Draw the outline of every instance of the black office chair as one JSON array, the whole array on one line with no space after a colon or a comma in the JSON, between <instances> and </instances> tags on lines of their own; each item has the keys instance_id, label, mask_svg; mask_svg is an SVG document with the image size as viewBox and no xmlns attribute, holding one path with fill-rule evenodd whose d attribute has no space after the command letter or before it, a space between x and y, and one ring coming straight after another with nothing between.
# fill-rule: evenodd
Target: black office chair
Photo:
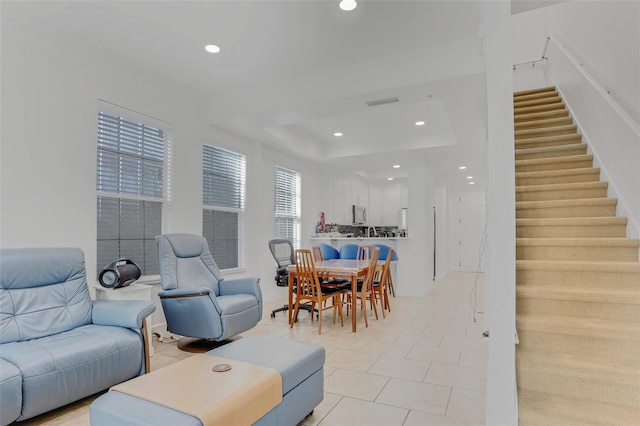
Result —
<instances>
[{"instance_id":1,"label":"black office chair","mask_svg":"<svg viewBox=\"0 0 640 426\"><path fill-rule=\"evenodd\" d=\"M290 240L282 239L273 239L269 241L269 248L277 264L275 279L276 285L282 287L288 287L288 266L295 264L295 253L292 242ZM279 308L272 311L271 316L274 319L277 312L289 311L289 305L285 304L282 308ZM310 306L304 305L299 308L310 312Z\"/></svg>"}]
</instances>

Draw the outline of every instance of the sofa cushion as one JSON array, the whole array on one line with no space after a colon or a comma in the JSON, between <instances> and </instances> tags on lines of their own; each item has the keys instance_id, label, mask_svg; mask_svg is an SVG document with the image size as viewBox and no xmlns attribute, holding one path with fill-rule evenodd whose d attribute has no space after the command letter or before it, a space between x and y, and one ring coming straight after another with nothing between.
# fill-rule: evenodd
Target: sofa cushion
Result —
<instances>
[{"instance_id":1,"label":"sofa cushion","mask_svg":"<svg viewBox=\"0 0 640 426\"><path fill-rule=\"evenodd\" d=\"M70 330L90 323L92 306L87 284L83 252L76 248L32 248L30 249L4 249L0 251L0 332L0 344L16 342L38 338Z\"/></svg>"},{"instance_id":2,"label":"sofa cushion","mask_svg":"<svg viewBox=\"0 0 640 426\"><path fill-rule=\"evenodd\" d=\"M26 419L90 395L135 376L139 373L142 363L142 339L139 334L126 328L94 325L90 324L65 332L24 342L7 343L2 346L2 358L10 362L21 370L23 381L23 389L22 414L19 420Z\"/></svg>"},{"instance_id":3,"label":"sofa cushion","mask_svg":"<svg viewBox=\"0 0 640 426\"><path fill-rule=\"evenodd\" d=\"M207 354L255 364L273 368L279 371L282 376L283 396L285 394L323 367L325 359L325 349L319 345L285 339L279 339L271 336L251 335L210 351Z\"/></svg>"},{"instance_id":4,"label":"sofa cushion","mask_svg":"<svg viewBox=\"0 0 640 426\"><path fill-rule=\"evenodd\" d=\"M20 415L22 404L22 377L18 368L7 361L0 359L0 425L6 425L16 420Z\"/></svg>"}]
</instances>

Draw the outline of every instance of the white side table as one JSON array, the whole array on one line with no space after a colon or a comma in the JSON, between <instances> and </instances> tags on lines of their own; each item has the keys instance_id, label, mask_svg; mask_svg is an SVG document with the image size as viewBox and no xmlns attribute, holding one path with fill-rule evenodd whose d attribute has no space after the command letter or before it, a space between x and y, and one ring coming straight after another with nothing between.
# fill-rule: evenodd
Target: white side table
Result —
<instances>
[{"instance_id":1,"label":"white side table","mask_svg":"<svg viewBox=\"0 0 640 426\"><path fill-rule=\"evenodd\" d=\"M152 293L151 295L152 286L143 284L132 284L122 288L110 289L100 286L95 286L97 300L145 300L152 301ZM152 339L151 326L148 318L145 318L145 327L146 335L149 347L149 357L154 356L154 349L152 343Z\"/></svg>"}]
</instances>

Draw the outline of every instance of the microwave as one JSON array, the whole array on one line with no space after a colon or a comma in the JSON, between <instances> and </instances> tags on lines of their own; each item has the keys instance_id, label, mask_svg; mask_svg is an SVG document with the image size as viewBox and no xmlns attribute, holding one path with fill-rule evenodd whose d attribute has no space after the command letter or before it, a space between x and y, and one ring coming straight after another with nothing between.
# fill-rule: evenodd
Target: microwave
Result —
<instances>
[{"instance_id":1,"label":"microwave","mask_svg":"<svg viewBox=\"0 0 640 426\"><path fill-rule=\"evenodd\" d=\"M366 224L367 220L367 212L365 207L356 205L353 205L352 212L353 210L353 222L351 222L355 225L360 224Z\"/></svg>"}]
</instances>

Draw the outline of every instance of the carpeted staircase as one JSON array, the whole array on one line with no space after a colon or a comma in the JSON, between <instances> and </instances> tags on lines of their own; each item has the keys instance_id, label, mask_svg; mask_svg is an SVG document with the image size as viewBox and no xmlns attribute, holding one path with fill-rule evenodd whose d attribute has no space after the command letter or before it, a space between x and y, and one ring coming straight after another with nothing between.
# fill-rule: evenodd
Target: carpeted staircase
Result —
<instances>
[{"instance_id":1,"label":"carpeted staircase","mask_svg":"<svg viewBox=\"0 0 640 426\"><path fill-rule=\"evenodd\" d=\"M561 97L553 87L514 93L516 177L516 242L517 326L519 344L516 349L516 361L520 425L640 425L640 284L639 241L626 238L626 218L616 216L616 199L607 198L607 182L600 182L599 169L593 167L593 156L588 153Z\"/></svg>"}]
</instances>

